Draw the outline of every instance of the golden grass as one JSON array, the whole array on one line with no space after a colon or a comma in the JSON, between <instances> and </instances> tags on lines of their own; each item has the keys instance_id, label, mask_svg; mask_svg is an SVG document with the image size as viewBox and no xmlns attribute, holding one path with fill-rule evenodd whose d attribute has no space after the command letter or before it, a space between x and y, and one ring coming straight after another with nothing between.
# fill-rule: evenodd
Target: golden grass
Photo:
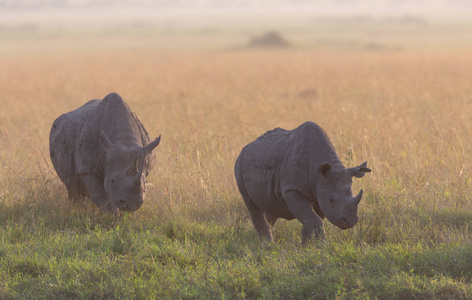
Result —
<instances>
[{"instance_id":1,"label":"golden grass","mask_svg":"<svg viewBox=\"0 0 472 300\"><path fill-rule=\"evenodd\" d=\"M59 191L57 205L67 205L67 193L52 168L49 157L48 138L50 127L56 117L79 106L92 98L102 98L109 92L118 92L131 106L152 136L162 135L162 141L156 152L157 162L151 176L147 201L137 214L145 217L152 214L203 221L230 222L245 217L246 213L235 184L233 173L234 162L242 147L266 131L275 127L291 129L308 120L318 123L326 130L346 166L354 166L367 160L373 172L355 183L355 191L363 187L366 196L360 208L362 217L373 218L388 214L397 230L402 226L401 214L409 210L423 210L432 213L443 210L471 211L472 89L472 51L436 50L381 51L316 49L269 51L163 51L153 48L126 49L101 47L98 51L75 49L51 51L9 53L0 57L0 163L0 201L13 206L27 197L28 180L35 180L52 191ZM471 241L472 234L464 228L463 239Z\"/></svg>"}]
</instances>

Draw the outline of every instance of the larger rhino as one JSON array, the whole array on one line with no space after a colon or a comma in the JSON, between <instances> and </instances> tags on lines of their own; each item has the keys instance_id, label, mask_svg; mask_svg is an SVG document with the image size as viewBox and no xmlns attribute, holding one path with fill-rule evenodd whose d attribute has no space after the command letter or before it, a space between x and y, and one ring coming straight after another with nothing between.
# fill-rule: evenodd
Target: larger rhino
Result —
<instances>
[{"instance_id":1,"label":"larger rhino","mask_svg":"<svg viewBox=\"0 0 472 300\"><path fill-rule=\"evenodd\" d=\"M75 110L62 115L54 121L50 134L50 156L54 167L58 175L67 188L69 198L75 201L83 197L89 197L103 211L118 214L119 210L134 211L140 208L144 200L146 179L154 164L155 157L152 150L160 143L160 136L151 143L145 128L121 97L115 93L110 93L102 100L92 100Z\"/></svg>"},{"instance_id":2,"label":"larger rhino","mask_svg":"<svg viewBox=\"0 0 472 300\"><path fill-rule=\"evenodd\" d=\"M324 230L322 221L325 217L332 223L342 229L346 229L355 225L358 220L358 206L363 194L362 189L356 197L351 190L352 177L362 178L366 172L371 172L366 162L357 167L346 169L340 160L330 140L322 128L313 122L305 122L296 129L288 130L277 128L267 132L243 148L235 164L235 175L238 187L247 207L256 230L262 239L272 241L271 228L280 217L290 220L297 218L302 224L302 243L305 244L313 235L320 239L324 239Z\"/></svg>"}]
</instances>

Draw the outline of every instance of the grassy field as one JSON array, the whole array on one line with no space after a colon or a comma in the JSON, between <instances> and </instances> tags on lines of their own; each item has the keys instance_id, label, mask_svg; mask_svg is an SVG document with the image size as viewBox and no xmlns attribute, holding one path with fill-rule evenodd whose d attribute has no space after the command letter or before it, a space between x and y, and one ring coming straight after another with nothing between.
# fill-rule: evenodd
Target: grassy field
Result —
<instances>
[{"instance_id":1,"label":"grassy field","mask_svg":"<svg viewBox=\"0 0 472 300\"><path fill-rule=\"evenodd\" d=\"M409 39L398 47L363 47L369 43L351 44L344 39L322 45L317 42L283 50L228 49L228 37L217 47L206 49L171 49L149 41L149 35L128 39L116 37L84 46L82 37L71 40L48 36L31 37L3 35L0 62L0 299L41 298L117 298L156 299L195 298L236 299L472 299L472 84L472 47L466 43L431 47L429 35L424 47L407 46ZM354 183L354 193L364 188L364 197L359 208L360 220L354 228L343 231L325 221L327 242L302 248L300 240L301 223L281 221L273 228L274 244L260 244L236 186L233 174L234 162L242 147L266 131L278 126L291 129L308 120L316 122L326 130L346 167L356 166L366 160L373 171ZM90 202L78 205L68 202L66 190L53 170L49 157L48 138L50 127L56 117L94 98L102 98L112 91L120 94L137 114L152 137L162 134L162 141L156 150L157 164L150 177L146 202L139 211L116 218L100 214Z\"/></svg>"}]
</instances>

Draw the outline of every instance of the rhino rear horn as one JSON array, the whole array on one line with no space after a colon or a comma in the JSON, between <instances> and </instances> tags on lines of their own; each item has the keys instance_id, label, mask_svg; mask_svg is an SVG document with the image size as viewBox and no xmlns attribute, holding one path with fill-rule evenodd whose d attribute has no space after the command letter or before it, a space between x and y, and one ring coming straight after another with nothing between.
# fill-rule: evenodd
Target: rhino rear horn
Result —
<instances>
[{"instance_id":1,"label":"rhino rear horn","mask_svg":"<svg viewBox=\"0 0 472 300\"><path fill-rule=\"evenodd\" d=\"M104 148L106 150L114 146L113 145L113 144L106 135L104 131L102 130L100 131L101 135L101 141Z\"/></svg>"},{"instance_id":2,"label":"rhino rear horn","mask_svg":"<svg viewBox=\"0 0 472 300\"><path fill-rule=\"evenodd\" d=\"M151 153L154 148L156 148L159 144L161 139L161 135L152 142L143 148L145 149L145 153Z\"/></svg>"},{"instance_id":3,"label":"rhino rear horn","mask_svg":"<svg viewBox=\"0 0 472 300\"><path fill-rule=\"evenodd\" d=\"M351 175L357 178L361 178L362 177L367 173L372 171L371 169L367 168L367 161L357 167L351 168L348 169Z\"/></svg>"}]
</instances>

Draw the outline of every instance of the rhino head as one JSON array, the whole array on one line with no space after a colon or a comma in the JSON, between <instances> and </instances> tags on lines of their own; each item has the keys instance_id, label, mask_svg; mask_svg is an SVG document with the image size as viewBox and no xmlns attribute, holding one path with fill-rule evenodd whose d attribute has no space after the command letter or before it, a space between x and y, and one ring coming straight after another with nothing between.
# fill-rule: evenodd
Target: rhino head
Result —
<instances>
[{"instance_id":1,"label":"rhino head","mask_svg":"<svg viewBox=\"0 0 472 300\"><path fill-rule=\"evenodd\" d=\"M332 167L330 163L325 163L320 166L317 171L317 178L316 191L319 207L326 218L333 224L342 229L347 229L352 227L358 222L358 205L362 197L363 189L355 197L351 189L352 183L352 177L360 178L364 176L366 172L371 172L371 169L367 168L367 162L365 162L357 167L346 169L347 168Z\"/></svg>"},{"instance_id":2,"label":"rhino head","mask_svg":"<svg viewBox=\"0 0 472 300\"><path fill-rule=\"evenodd\" d=\"M146 165L149 161L149 157L154 149L160 142L160 136L145 147L136 146L128 147L113 144L108 138L102 130L101 135L102 144L106 153L104 172L104 187L107 194L108 200L115 207L125 211L135 211L140 208L144 201L146 185L146 172L144 172Z\"/></svg>"}]
</instances>

